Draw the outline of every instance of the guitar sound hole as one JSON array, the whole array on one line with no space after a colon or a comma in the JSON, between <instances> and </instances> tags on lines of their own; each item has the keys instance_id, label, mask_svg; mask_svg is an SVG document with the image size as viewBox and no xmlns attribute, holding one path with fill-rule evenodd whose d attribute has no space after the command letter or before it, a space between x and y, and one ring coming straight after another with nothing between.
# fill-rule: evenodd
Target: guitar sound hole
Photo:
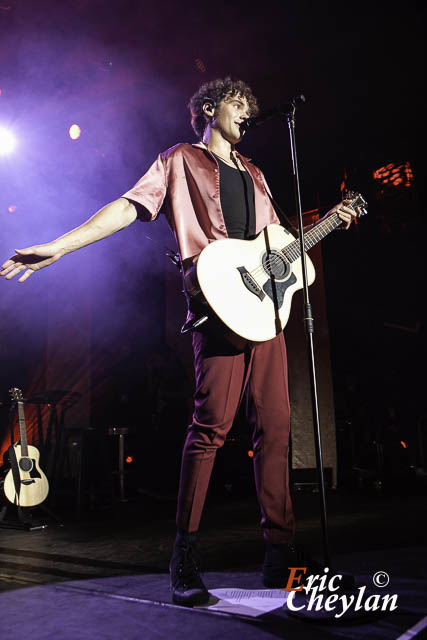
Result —
<instances>
[{"instance_id":1,"label":"guitar sound hole","mask_svg":"<svg viewBox=\"0 0 427 640\"><path fill-rule=\"evenodd\" d=\"M32 460L29 458L21 458L19 462L19 466L21 470L27 472L31 470L33 466Z\"/></svg>"},{"instance_id":2,"label":"guitar sound hole","mask_svg":"<svg viewBox=\"0 0 427 640\"><path fill-rule=\"evenodd\" d=\"M268 252L264 253L262 260L262 264L264 269L268 274L269 276L273 276L275 279L280 280L284 279L290 272L290 265L278 251L273 250Z\"/></svg>"}]
</instances>

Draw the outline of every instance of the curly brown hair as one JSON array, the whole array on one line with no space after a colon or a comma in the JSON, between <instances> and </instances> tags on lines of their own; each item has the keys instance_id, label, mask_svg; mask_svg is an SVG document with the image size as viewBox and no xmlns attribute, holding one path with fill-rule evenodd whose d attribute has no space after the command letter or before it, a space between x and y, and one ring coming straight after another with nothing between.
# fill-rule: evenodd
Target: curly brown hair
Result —
<instances>
[{"instance_id":1,"label":"curly brown hair","mask_svg":"<svg viewBox=\"0 0 427 640\"><path fill-rule=\"evenodd\" d=\"M217 79L204 84L199 89L192 97L188 105L191 113L191 124L197 136L202 140L207 123L207 119L203 111L203 105L207 102L212 102L216 107L223 99L233 96L239 96L246 99L249 107L249 114L251 117L257 114L259 110L256 98L253 94L251 89L246 83L240 80L227 77L223 79Z\"/></svg>"}]
</instances>

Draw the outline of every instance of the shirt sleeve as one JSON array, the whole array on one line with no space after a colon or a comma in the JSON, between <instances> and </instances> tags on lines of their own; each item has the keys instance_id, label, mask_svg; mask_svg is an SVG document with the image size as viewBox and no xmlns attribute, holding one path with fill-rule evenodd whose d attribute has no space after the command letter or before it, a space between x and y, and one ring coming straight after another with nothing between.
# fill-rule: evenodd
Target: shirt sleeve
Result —
<instances>
[{"instance_id":1,"label":"shirt sleeve","mask_svg":"<svg viewBox=\"0 0 427 640\"><path fill-rule=\"evenodd\" d=\"M160 153L156 160L147 171L132 188L121 196L142 206L138 207L138 219L145 221L151 221L156 219L159 213L165 198L167 189L167 179L163 159Z\"/></svg>"},{"instance_id":2,"label":"shirt sleeve","mask_svg":"<svg viewBox=\"0 0 427 640\"><path fill-rule=\"evenodd\" d=\"M272 194L268 184L264 175L262 171L260 170L259 169L261 177L261 178L267 192L270 197L272 197Z\"/></svg>"}]
</instances>

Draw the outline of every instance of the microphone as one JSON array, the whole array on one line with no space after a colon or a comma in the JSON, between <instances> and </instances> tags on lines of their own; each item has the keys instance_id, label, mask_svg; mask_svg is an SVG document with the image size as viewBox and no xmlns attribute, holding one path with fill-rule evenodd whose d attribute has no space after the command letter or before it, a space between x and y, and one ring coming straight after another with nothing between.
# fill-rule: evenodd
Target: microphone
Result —
<instances>
[{"instance_id":1,"label":"microphone","mask_svg":"<svg viewBox=\"0 0 427 640\"><path fill-rule=\"evenodd\" d=\"M256 128L275 117L286 115L295 108L297 104L305 103L305 96L301 94L301 95L290 98L288 102L279 105L258 115L247 119L241 123L240 128L245 131Z\"/></svg>"}]
</instances>

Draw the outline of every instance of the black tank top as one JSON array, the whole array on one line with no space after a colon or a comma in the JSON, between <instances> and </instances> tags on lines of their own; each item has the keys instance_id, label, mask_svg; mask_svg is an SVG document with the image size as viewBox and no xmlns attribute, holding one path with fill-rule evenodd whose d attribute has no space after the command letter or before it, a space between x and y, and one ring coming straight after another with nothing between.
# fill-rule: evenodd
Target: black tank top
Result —
<instances>
[{"instance_id":1,"label":"black tank top","mask_svg":"<svg viewBox=\"0 0 427 640\"><path fill-rule=\"evenodd\" d=\"M237 239L247 239L255 235L254 185L249 173L229 166L214 154L218 161L220 172L220 193L221 205L228 236Z\"/></svg>"}]
</instances>

